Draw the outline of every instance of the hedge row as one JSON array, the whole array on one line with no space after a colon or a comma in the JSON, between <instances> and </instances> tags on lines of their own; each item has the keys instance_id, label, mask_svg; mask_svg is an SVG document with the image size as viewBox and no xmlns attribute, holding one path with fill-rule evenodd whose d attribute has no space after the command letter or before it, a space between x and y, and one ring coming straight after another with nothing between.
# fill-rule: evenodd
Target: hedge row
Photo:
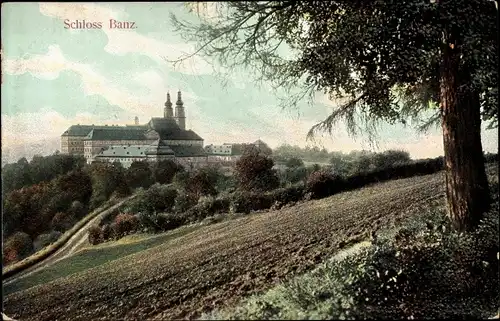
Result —
<instances>
[{"instance_id":1,"label":"hedge row","mask_svg":"<svg viewBox=\"0 0 500 321\"><path fill-rule=\"evenodd\" d=\"M260 211L279 208L292 205L303 200L312 199L319 199L339 193L364 187L370 184L396 179L406 178L415 176L432 174L444 170L443 157L429 159L381 170L361 174L345 178L327 171L321 170L312 173L305 185L301 183L292 186L263 193L250 192L237 190L233 193L220 195L216 197L205 197L200 199L198 203L194 205L183 198L183 194L177 196L173 212L163 213L142 211L137 214L140 228L157 232L171 230L187 224L200 222L207 218L218 214L231 213L243 213L247 214L253 211ZM490 157L485 159L496 161L497 158Z\"/></svg>"},{"instance_id":2,"label":"hedge row","mask_svg":"<svg viewBox=\"0 0 500 321\"><path fill-rule=\"evenodd\" d=\"M203 200L183 213L179 214L186 223L196 222L219 213L248 213L252 211L257 211L271 209L278 209L283 206L301 201L305 199L319 199L343 192L361 188L371 184L391 180L431 174L436 173L444 169L444 162L442 156L434 159L427 159L386 169L361 174L345 178L326 172L320 171L312 173L306 185L300 184L285 188L281 188L265 193L255 193L239 191L219 198L210 198ZM488 162L498 161L498 155L494 154L484 158Z\"/></svg>"}]
</instances>

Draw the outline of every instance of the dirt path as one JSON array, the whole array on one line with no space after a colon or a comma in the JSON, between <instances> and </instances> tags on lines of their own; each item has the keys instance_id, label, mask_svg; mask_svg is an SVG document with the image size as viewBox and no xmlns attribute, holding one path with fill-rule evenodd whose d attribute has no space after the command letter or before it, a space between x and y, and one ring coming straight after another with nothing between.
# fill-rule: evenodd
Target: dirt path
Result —
<instances>
[{"instance_id":1,"label":"dirt path","mask_svg":"<svg viewBox=\"0 0 500 321\"><path fill-rule=\"evenodd\" d=\"M129 199L135 197L135 195L127 198L103 211L87 223L70 238L64 246L48 257L29 268L17 274L2 282L5 285L9 284L19 279L30 275L53 264L58 261L67 257L74 253L88 238L87 233L89 228L101 220L105 216L116 209Z\"/></svg>"},{"instance_id":2,"label":"dirt path","mask_svg":"<svg viewBox=\"0 0 500 321\"><path fill-rule=\"evenodd\" d=\"M5 312L11 317L26 320L80 319L84 320L111 319L171 319L195 318L205 311L235 303L244 296L268 288L287 277L309 270L322 260L333 255L346 241L364 239L371 231L410 214L411 207L445 195L442 173L431 175L387 182L375 186L336 195L326 199L303 203L293 207L271 212L252 215L204 227L161 245L49 283L11 294L4 299Z\"/></svg>"}]
</instances>

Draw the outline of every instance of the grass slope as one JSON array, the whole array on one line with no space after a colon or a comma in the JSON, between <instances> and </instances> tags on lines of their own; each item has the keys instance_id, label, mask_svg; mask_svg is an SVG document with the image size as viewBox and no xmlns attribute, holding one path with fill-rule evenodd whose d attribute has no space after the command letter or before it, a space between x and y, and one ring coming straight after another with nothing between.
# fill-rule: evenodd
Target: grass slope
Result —
<instances>
[{"instance_id":1,"label":"grass slope","mask_svg":"<svg viewBox=\"0 0 500 321\"><path fill-rule=\"evenodd\" d=\"M24 290L37 285L44 284L63 277L90 269L127 256L160 245L168 243L170 240L195 230L199 226L187 226L159 235L142 234L127 236L115 242L106 243L82 249L73 255L58 261L49 267L17 280L14 282L3 286L3 294L7 295L14 292Z\"/></svg>"},{"instance_id":2,"label":"grass slope","mask_svg":"<svg viewBox=\"0 0 500 321\"><path fill-rule=\"evenodd\" d=\"M338 194L325 199L306 202L289 208L246 216L199 228L189 233L174 238L167 242L85 270L90 264L81 265L81 271L20 291L7 295L4 299L5 312L11 317L26 320L80 319L155 318L167 319L194 318L213 309L237 303L244 296L268 289L277 283L312 269L319 263L350 244L366 239L371 233L383 226L388 226L406 217L419 214L417 205L444 196L443 174L430 175L391 181L353 191ZM65 264L72 265L70 257Z\"/></svg>"}]
</instances>

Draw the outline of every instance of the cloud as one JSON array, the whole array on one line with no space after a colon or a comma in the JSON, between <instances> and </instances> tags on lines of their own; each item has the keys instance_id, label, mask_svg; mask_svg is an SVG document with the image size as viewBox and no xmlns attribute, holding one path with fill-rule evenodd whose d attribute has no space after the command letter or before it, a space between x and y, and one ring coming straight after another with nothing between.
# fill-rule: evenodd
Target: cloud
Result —
<instances>
[{"instance_id":1,"label":"cloud","mask_svg":"<svg viewBox=\"0 0 500 321\"><path fill-rule=\"evenodd\" d=\"M14 59L5 59L2 66L5 73L13 75L20 75L29 72L39 78L51 80L58 78L60 72L68 68L68 64L61 51L58 45L53 45L48 47L48 53L45 55L34 55L30 58Z\"/></svg>"},{"instance_id":2,"label":"cloud","mask_svg":"<svg viewBox=\"0 0 500 321\"><path fill-rule=\"evenodd\" d=\"M44 79L56 79L61 71L67 70L75 72L81 76L82 83L82 87L86 95L101 95L112 105L117 105L131 113L141 115L149 115L153 110L156 99L150 95L144 96L139 96L115 85L112 80L108 79L95 71L92 67L86 64L78 63L67 60L62 53L59 45L51 45L46 55L33 55L25 58L17 59L5 59L3 63L3 72L7 74L16 75L20 75L28 72L36 77ZM153 72L147 72L139 74L143 82L148 78L157 80L161 77ZM159 86L155 86L156 90L160 90Z\"/></svg>"},{"instance_id":3,"label":"cloud","mask_svg":"<svg viewBox=\"0 0 500 321\"><path fill-rule=\"evenodd\" d=\"M131 30L109 29L109 22L111 18L120 21L126 21L128 15L124 12L117 12L100 5L89 3L39 3L40 12L44 15L62 20L83 20L103 23L102 31L106 34L108 41L104 49L108 53L120 56L133 53L145 55L151 58L160 64L173 66L165 60L173 61L187 54L193 53L195 50L194 45L185 43L166 43L156 39L148 37ZM207 74L211 74L213 71L212 67L201 56L196 55L175 66L174 70L182 73L198 75Z\"/></svg>"},{"instance_id":4,"label":"cloud","mask_svg":"<svg viewBox=\"0 0 500 321\"><path fill-rule=\"evenodd\" d=\"M1 125L2 139L2 148L11 146L22 145L28 146L34 142L42 140L51 139L58 137L69 127L74 124L90 124L96 122L96 116L89 113L81 113L72 118L66 118L49 108L44 108L43 110L33 113L22 113L15 116L2 115Z\"/></svg>"}]
</instances>

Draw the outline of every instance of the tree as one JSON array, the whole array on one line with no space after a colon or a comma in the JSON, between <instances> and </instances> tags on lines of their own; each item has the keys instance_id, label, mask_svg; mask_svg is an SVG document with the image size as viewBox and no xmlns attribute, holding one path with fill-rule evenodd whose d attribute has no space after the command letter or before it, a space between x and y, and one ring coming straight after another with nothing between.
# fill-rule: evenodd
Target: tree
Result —
<instances>
[{"instance_id":1,"label":"tree","mask_svg":"<svg viewBox=\"0 0 500 321\"><path fill-rule=\"evenodd\" d=\"M273 168L274 164L273 160L259 153L258 149L248 148L236 163L235 168L240 186L245 190L265 191L274 189L279 186L279 179L276 172Z\"/></svg>"},{"instance_id":2,"label":"tree","mask_svg":"<svg viewBox=\"0 0 500 321\"><path fill-rule=\"evenodd\" d=\"M101 228L97 225L94 225L90 227L88 231L88 240L91 245L96 245L102 242L101 237L102 232Z\"/></svg>"},{"instance_id":3,"label":"tree","mask_svg":"<svg viewBox=\"0 0 500 321\"><path fill-rule=\"evenodd\" d=\"M117 167L109 163L94 162L88 168L88 172L91 178L92 184L92 194L90 204L90 209L95 209L110 197L113 193L117 193L120 196L124 196L130 194L130 189L125 178L125 173L123 168Z\"/></svg>"},{"instance_id":4,"label":"tree","mask_svg":"<svg viewBox=\"0 0 500 321\"><path fill-rule=\"evenodd\" d=\"M33 243L31 238L28 234L21 232L15 232L12 236L8 238L4 245L3 250L3 263L4 265L18 261L29 255L33 252Z\"/></svg>"},{"instance_id":5,"label":"tree","mask_svg":"<svg viewBox=\"0 0 500 321\"><path fill-rule=\"evenodd\" d=\"M212 170L204 168L200 168L194 173L188 179L186 187L186 192L191 195L196 199L198 199L202 196L213 196L217 194L216 186L218 178L218 173Z\"/></svg>"},{"instance_id":6,"label":"tree","mask_svg":"<svg viewBox=\"0 0 500 321\"><path fill-rule=\"evenodd\" d=\"M126 180L128 185L132 188L143 187L147 188L153 184L153 174L148 162L146 161L134 161L131 165L126 172Z\"/></svg>"},{"instance_id":7,"label":"tree","mask_svg":"<svg viewBox=\"0 0 500 321\"><path fill-rule=\"evenodd\" d=\"M214 58L229 70L243 65L258 74L258 80L268 80L276 88L295 89L297 82L304 85L298 95L292 95L292 104L306 95L321 91L328 93L337 106L329 117L311 129L310 136L319 130L331 131L335 123L341 119L346 120L350 134L356 134L357 122L362 121L366 130L371 133L379 120L406 123L407 119L424 122L422 128L436 121L442 125L444 147L448 214L456 229L463 230L475 227L483 213L488 210L490 202L481 143L481 116L494 127L498 125L497 90L498 34L494 2L485 0L413 0L391 1L374 0L370 1L283 1L235 2L219 3L218 15L203 16L197 24L181 21L172 15L174 25L183 36L200 44L197 51ZM294 54L285 59L281 54L285 44Z\"/></svg>"},{"instance_id":8,"label":"tree","mask_svg":"<svg viewBox=\"0 0 500 321\"><path fill-rule=\"evenodd\" d=\"M174 176L177 173L185 169L180 165L171 160L162 160L155 163L153 167L153 171L154 181L161 184L166 184L171 183Z\"/></svg>"},{"instance_id":9,"label":"tree","mask_svg":"<svg viewBox=\"0 0 500 321\"><path fill-rule=\"evenodd\" d=\"M287 160L285 165L289 168L291 169L296 168L302 167L304 166L304 162L300 159L295 157L292 157Z\"/></svg>"}]
</instances>

